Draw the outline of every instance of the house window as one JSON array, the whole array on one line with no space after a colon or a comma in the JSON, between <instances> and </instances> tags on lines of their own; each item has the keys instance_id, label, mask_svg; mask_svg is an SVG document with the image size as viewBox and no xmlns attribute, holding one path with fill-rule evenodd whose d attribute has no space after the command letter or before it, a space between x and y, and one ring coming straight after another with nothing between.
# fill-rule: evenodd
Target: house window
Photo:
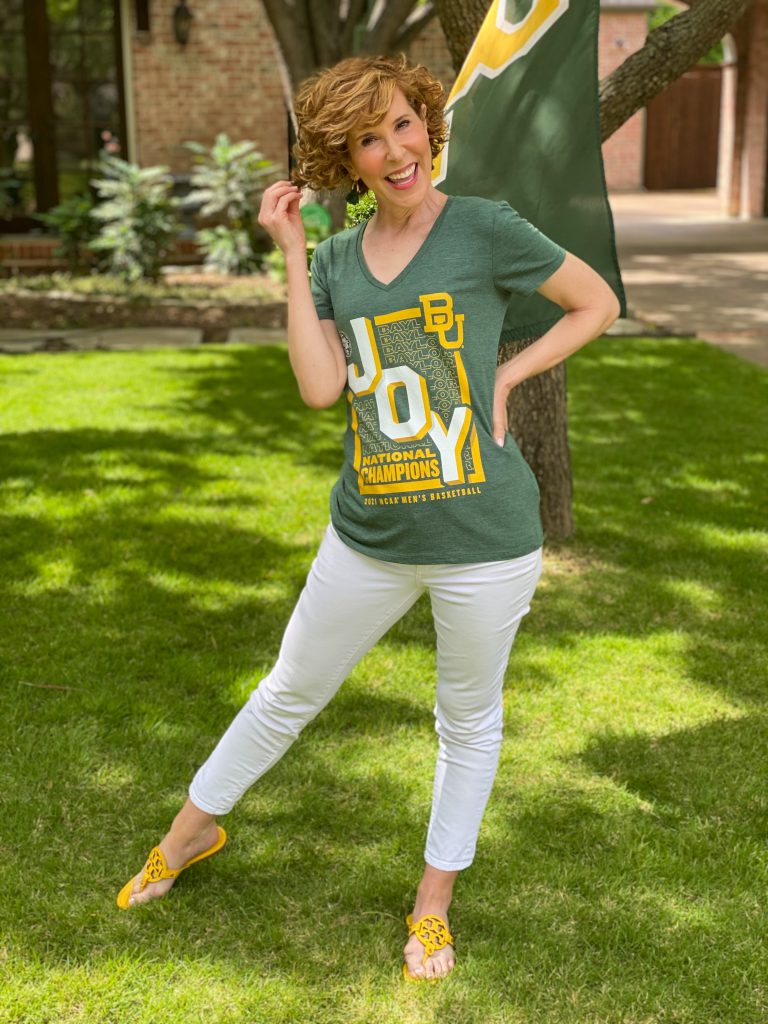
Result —
<instances>
[{"instance_id":1,"label":"house window","mask_svg":"<svg viewBox=\"0 0 768 1024\"><path fill-rule=\"evenodd\" d=\"M120 39L119 0L3 0L0 11L0 231L22 231L38 225L30 215L47 209L72 195L88 193L94 163L103 149L127 158Z\"/></svg>"}]
</instances>

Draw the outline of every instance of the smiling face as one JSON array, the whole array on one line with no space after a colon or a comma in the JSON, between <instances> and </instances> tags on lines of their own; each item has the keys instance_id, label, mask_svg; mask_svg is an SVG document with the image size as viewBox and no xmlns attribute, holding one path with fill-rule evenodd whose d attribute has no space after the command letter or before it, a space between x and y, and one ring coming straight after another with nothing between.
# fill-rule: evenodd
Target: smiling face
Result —
<instances>
[{"instance_id":1,"label":"smiling face","mask_svg":"<svg viewBox=\"0 0 768 1024\"><path fill-rule=\"evenodd\" d=\"M354 129L348 134L347 141L352 171L373 191L380 206L412 207L418 205L424 198L431 187L432 159L430 141L424 117L427 108L422 107L421 115L414 111L402 91L396 87L390 107L384 118L378 124Z\"/></svg>"}]
</instances>

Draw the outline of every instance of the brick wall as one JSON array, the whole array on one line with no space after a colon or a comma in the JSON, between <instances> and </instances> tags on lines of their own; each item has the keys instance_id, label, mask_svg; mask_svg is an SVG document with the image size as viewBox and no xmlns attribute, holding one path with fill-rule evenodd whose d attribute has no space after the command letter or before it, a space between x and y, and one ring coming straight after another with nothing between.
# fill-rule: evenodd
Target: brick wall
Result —
<instances>
[{"instance_id":1,"label":"brick wall","mask_svg":"<svg viewBox=\"0 0 768 1024\"><path fill-rule=\"evenodd\" d=\"M640 110L615 132L603 145L603 155L607 187L612 190L625 190L643 188L644 164L645 110ZM647 11L612 12L606 11L601 13L598 58L598 75L601 80L609 74L631 54L643 47L647 34Z\"/></svg>"},{"instance_id":2,"label":"brick wall","mask_svg":"<svg viewBox=\"0 0 768 1024\"><path fill-rule=\"evenodd\" d=\"M232 140L252 139L266 156L287 168L287 122L279 75L274 37L262 6L258 0L195 0L190 6L194 14L189 43L183 48L173 38L171 17L176 0L153 0L151 7L151 32L145 40L134 35L131 41L134 92L137 153L133 158L143 165L168 164L174 173L183 173L191 168L191 155L181 144L188 139L210 145L218 132L226 132Z\"/></svg>"},{"instance_id":3,"label":"brick wall","mask_svg":"<svg viewBox=\"0 0 768 1024\"><path fill-rule=\"evenodd\" d=\"M746 14L748 28L742 39L742 46L747 52L745 82L743 93L743 129L740 140L742 146L740 164L738 211L741 216L753 218L764 216L766 207L766 173L768 164L768 0L756 0Z\"/></svg>"}]
</instances>

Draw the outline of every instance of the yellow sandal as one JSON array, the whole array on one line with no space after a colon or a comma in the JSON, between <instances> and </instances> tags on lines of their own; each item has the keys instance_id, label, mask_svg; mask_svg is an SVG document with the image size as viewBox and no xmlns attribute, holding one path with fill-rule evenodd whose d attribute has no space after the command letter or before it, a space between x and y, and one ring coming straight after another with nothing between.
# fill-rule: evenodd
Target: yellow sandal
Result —
<instances>
[{"instance_id":1,"label":"yellow sandal","mask_svg":"<svg viewBox=\"0 0 768 1024\"><path fill-rule=\"evenodd\" d=\"M156 846L151 850L144 867L139 889L140 893L148 884L169 878L175 878L188 867L218 852L226 844L227 836L225 830L217 825L218 837L214 844L204 852L192 858L181 867L177 869L170 869L160 848ZM133 883L133 877L121 890L117 897L117 906L122 909L129 909L130 905L128 901L132 893Z\"/></svg>"},{"instance_id":2,"label":"yellow sandal","mask_svg":"<svg viewBox=\"0 0 768 1024\"><path fill-rule=\"evenodd\" d=\"M409 930L409 937L415 933L425 948L422 964L423 967L429 957L449 944L454 945L454 938L448 929L446 922L438 915L433 914L423 916L414 925L411 917L410 913L405 920ZM407 963L403 963L403 975L405 980L414 982L425 981L437 981L443 979L438 977L430 978L423 976L412 976L409 971Z\"/></svg>"}]
</instances>

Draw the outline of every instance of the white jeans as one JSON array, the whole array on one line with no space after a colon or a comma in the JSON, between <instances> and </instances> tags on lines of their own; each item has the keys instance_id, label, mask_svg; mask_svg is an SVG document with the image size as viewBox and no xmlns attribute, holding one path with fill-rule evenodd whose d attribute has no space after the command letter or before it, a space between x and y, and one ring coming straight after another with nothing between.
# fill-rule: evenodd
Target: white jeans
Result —
<instances>
[{"instance_id":1,"label":"white jeans","mask_svg":"<svg viewBox=\"0 0 768 1024\"><path fill-rule=\"evenodd\" d=\"M432 807L425 852L426 863L445 870L465 869L473 860L479 827L496 773L502 734L502 685L509 654L520 621L527 611L542 569L541 549L512 560L464 564L401 564L374 559L347 547L329 525L284 635L275 667L259 684L190 784L189 797L198 808L215 815L227 813L247 789L279 759L305 727L328 703L357 662L416 601L428 588L437 635L437 683L435 713L438 748Z\"/></svg>"}]
</instances>

